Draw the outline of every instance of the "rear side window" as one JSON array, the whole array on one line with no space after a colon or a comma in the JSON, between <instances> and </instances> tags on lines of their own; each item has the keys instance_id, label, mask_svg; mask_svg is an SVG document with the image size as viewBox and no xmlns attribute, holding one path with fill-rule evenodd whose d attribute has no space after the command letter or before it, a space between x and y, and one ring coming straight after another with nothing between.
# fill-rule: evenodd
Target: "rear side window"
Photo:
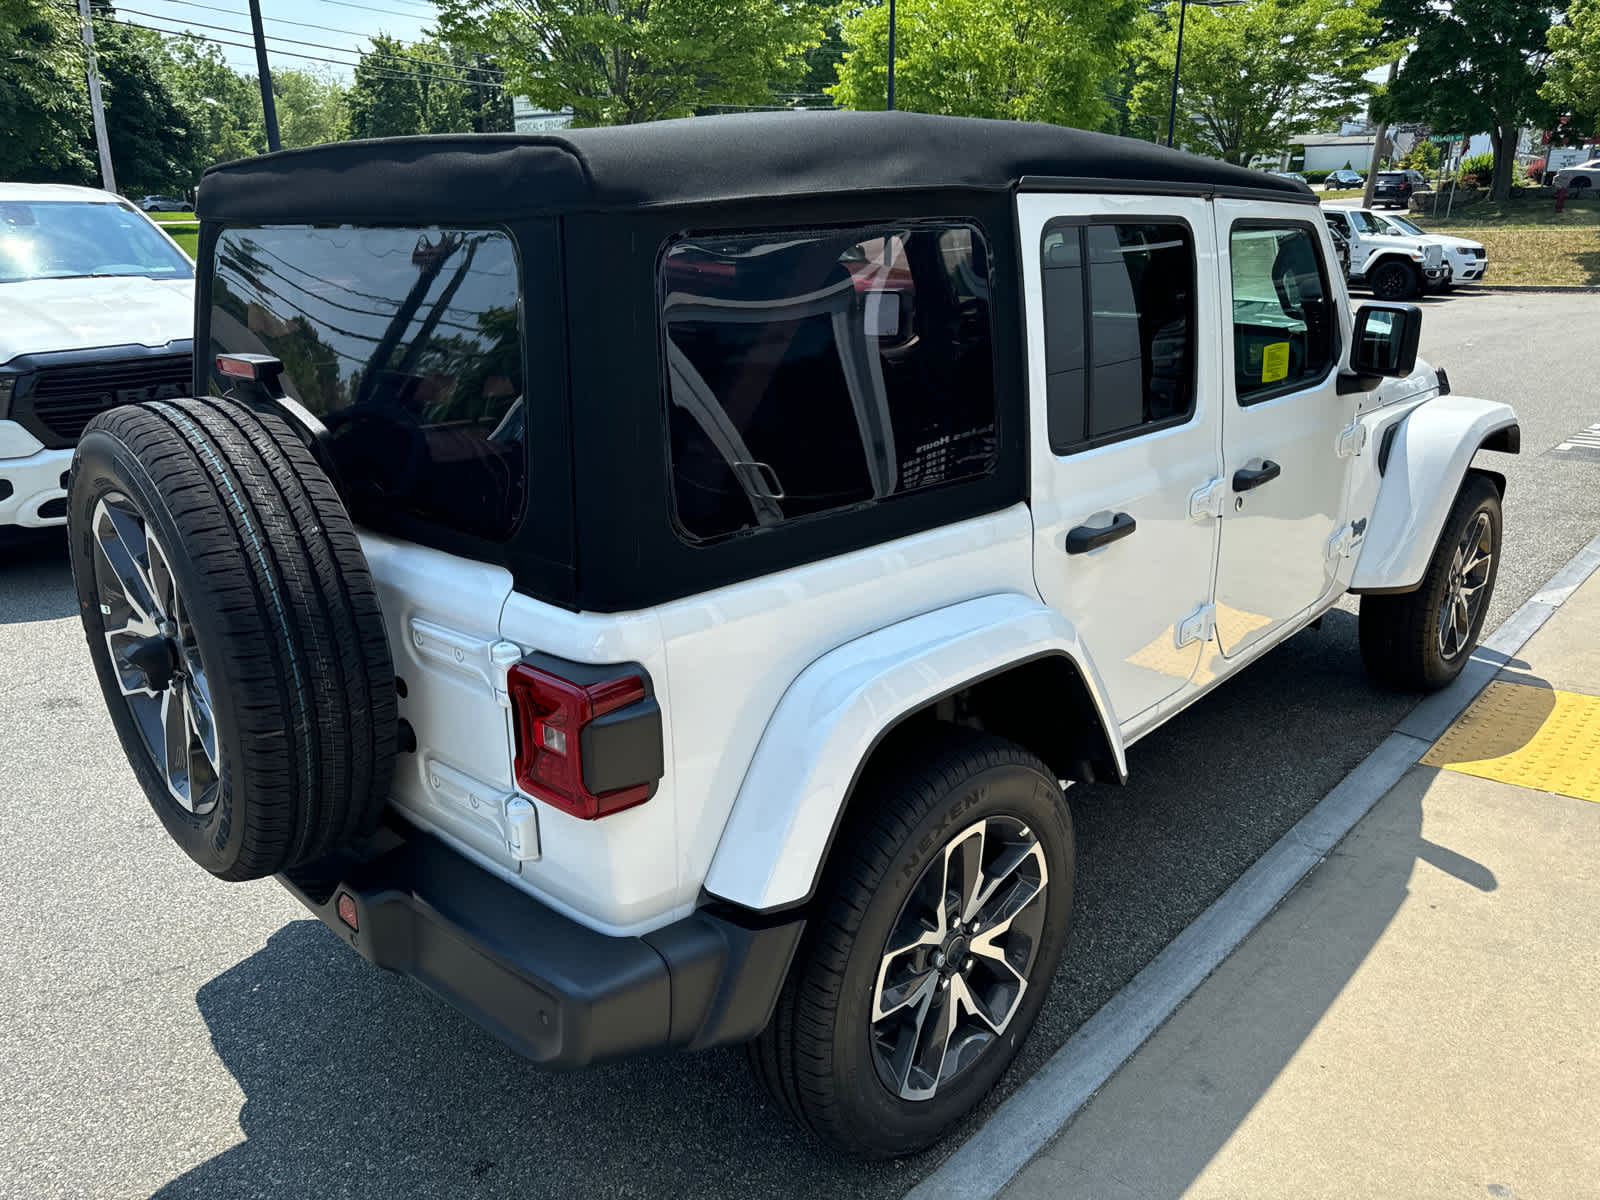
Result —
<instances>
[{"instance_id":1,"label":"rear side window","mask_svg":"<svg viewBox=\"0 0 1600 1200\"><path fill-rule=\"evenodd\" d=\"M473 537L504 540L520 517L526 485L525 406L517 260L510 237L494 230L290 226L223 230L216 245L210 328L212 358L223 352L268 354L282 360L284 391L327 426L343 492L357 519L381 525L385 516L398 511ZM233 382L213 373L212 393L225 394Z\"/></svg>"},{"instance_id":2,"label":"rear side window","mask_svg":"<svg viewBox=\"0 0 1600 1200\"><path fill-rule=\"evenodd\" d=\"M1248 405L1316 383L1327 375L1336 357L1336 318L1321 262L1318 239L1309 225L1259 225L1236 225L1230 233L1235 385L1238 402Z\"/></svg>"},{"instance_id":3,"label":"rear side window","mask_svg":"<svg viewBox=\"0 0 1600 1200\"><path fill-rule=\"evenodd\" d=\"M698 544L987 475L996 465L996 419L987 246L980 230L970 224L936 222L847 230L698 237L673 243L661 258L660 287L669 399L668 428L674 510L681 535Z\"/></svg>"},{"instance_id":4,"label":"rear side window","mask_svg":"<svg viewBox=\"0 0 1600 1200\"><path fill-rule=\"evenodd\" d=\"M1049 440L1054 454L1065 454L1187 420L1194 410L1195 257L1189 229L1178 223L1052 223L1042 242Z\"/></svg>"}]
</instances>

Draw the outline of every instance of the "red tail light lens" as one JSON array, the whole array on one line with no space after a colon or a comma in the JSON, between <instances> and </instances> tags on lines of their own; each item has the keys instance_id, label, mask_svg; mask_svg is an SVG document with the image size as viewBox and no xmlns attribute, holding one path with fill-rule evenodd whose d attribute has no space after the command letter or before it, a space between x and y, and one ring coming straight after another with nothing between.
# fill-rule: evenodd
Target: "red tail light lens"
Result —
<instances>
[{"instance_id":1,"label":"red tail light lens","mask_svg":"<svg viewBox=\"0 0 1600 1200\"><path fill-rule=\"evenodd\" d=\"M518 785L529 794L583 819L596 819L637 805L650 798L652 781L596 793L586 786L583 757L583 728L599 718L643 701L648 693L638 674L582 685L525 663L518 663L508 673L507 686L512 705L516 738L515 772Z\"/></svg>"}]
</instances>

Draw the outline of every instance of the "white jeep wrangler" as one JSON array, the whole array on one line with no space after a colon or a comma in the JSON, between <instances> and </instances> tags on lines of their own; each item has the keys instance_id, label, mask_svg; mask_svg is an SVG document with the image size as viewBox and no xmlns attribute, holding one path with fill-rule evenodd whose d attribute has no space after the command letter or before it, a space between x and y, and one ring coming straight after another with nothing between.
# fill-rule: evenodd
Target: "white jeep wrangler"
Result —
<instances>
[{"instance_id":1,"label":"white jeep wrangler","mask_svg":"<svg viewBox=\"0 0 1600 1200\"><path fill-rule=\"evenodd\" d=\"M1472 652L1496 577L1503 479L1470 466L1479 449L1518 449L1510 407L1449 394L1442 374L1416 365L1418 309L1372 304L1352 316L1314 196L1305 186L1137 142L1039 125L863 113L731 117L533 136L435 137L317 147L216 167L202 183L196 398L142 403L98 416L78 446L70 489L71 548L88 644L122 744L157 815L188 855L224 880L276 875L358 953L416 979L537 1062L569 1068L616 1055L742 1041L777 1102L822 1138L861 1155L896 1155L928 1144L975 1105L1006 1068L1043 1002L1069 926L1075 854L1064 781L1124 779L1127 746L1357 590L1363 655L1380 679L1407 689L1444 685Z\"/></svg>"}]
</instances>

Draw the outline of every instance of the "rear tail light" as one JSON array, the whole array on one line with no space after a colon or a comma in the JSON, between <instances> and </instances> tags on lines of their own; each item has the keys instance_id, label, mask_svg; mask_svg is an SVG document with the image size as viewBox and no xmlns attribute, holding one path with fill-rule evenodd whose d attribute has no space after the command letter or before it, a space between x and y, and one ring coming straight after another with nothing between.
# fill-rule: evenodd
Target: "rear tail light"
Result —
<instances>
[{"instance_id":1,"label":"rear tail light","mask_svg":"<svg viewBox=\"0 0 1600 1200\"><path fill-rule=\"evenodd\" d=\"M513 666L506 676L516 735L515 773L518 785L525 792L581 819L595 819L641 804L650 797L662 772L660 713L640 673L579 683L524 661Z\"/></svg>"}]
</instances>

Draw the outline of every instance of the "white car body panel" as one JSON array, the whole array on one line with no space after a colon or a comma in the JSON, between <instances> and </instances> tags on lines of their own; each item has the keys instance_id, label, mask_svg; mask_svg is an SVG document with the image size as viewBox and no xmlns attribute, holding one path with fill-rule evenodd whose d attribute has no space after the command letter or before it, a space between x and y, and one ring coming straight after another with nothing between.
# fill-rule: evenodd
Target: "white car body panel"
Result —
<instances>
[{"instance_id":1,"label":"white car body panel","mask_svg":"<svg viewBox=\"0 0 1600 1200\"><path fill-rule=\"evenodd\" d=\"M1345 210L1363 213L1369 220L1393 231L1393 236L1439 245L1449 282L1459 285L1477 282L1482 279L1487 267L1487 256L1483 244L1469 239L1428 232L1419 228L1414 231L1398 223L1396 214L1386 214L1364 209Z\"/></svg>"},{"instance_id":2,"label":"white car body panel","mask_svg":"<svg viewBox=\"0 0 1600 1200\"><path fill-rule=\"evenodd\" d=\"M1341 207L1327 207L1322 210L1326 220L1338 224L1350 244L1350 279L1360 282L1385 257L1400 255L1417 267L1430 282L1441 278L1444 270L1444 250L1442 246L1414 236L1401 237L1372 231L1366 227L1373 216L1370 210L1349 209ZM1363 217L1353 218L1351 213L1362 213Z\"/></svg>"},{"instance_id":3,"label":"white car body panel","mask_svg":"<svg viewBox=\"0 0 1600 1200\"><path fill-rule=\"evenodd\" d=\"M1241 410L1232 396L1231 277L1224 245L1233 219L1315 222L1305 205L1163 197L1024 193L1017 199L1022 245L1035 247L1052 216L1123 215L1138 221L1181 218L1193 229L1199 274L1196 415L1184 425L1058 458L1045 435L1043 300L1038 252L1023 255L1030 420L1030 503L631 613L573 613L516 593L506 570L363 532L405 694L399 709L422 743L397 768L393 803L405 817L563 914L609 935L642 934L690 914L707 893L759 911L797 904L810 894L862 760L899 720L976 679L1043 655L1065 655L1080 671L1121 772L1125 747L1325 611L1353 584L1421 574L1462 474L1483 437L1515 419L1508 406L1442 396L1427 364L1370 392L1338 396L1335 371L1313 386ZM518 791L505 671L530 651L588 664L640 663L650 675L662 713L665 773L650 801L597 821L582 821ZM1139 527L1130 539L1067 559L1065 530L1137 506ZM1191 613L1214 605L1261 618L1185 641L1175 635ZM1284 465L1283 478L1237 498L1225 484L1235 470L1267 455ZM1333 295L1346 357L1354 328L1343 283L1334 272ZM1404 419L1383 481L1375 464L1382 431ZM1215 507L1192 513L1194 491L1213 481L1224 485ZM533 828L513 827L512 806L532 800ZM1330 234L1319 227L1322 255L1335 262Z\"/></svg>"},{"instance_id":4,"label":"white car body panel","mask_svg":"<svg viewBox=\"0 0 1600 1200\"><path fill-rule=\"evenodd\" d=\"M1485 437L1516 423L1516 414L1509 405L1454 394L1434 397L1412 409L1397 429L1350 586L1355 591L1403 590L1416 586L1421 580L1467 469Z\"/></svg>"},{"instance_id":5,"label":"white car body panel","mask_svg":"<svg viewBox=\"0 0 1600 1200\"><path fill-rule=\"evenodd\" d=\"M1030 596L1012 593L975 599L898 623L849 643L811 664L785 693L747 773L706 882L708 892L753 909L769 909L799 902L809 895L854 776L883 729L963 683L1047 653L1061 653L1083 666L1086 681L1104 721L1110 718L1081 640L1067 619ZM1112 740L1120 771L1123 764L1121 746Z\"/></svg>"}]
</instances>

